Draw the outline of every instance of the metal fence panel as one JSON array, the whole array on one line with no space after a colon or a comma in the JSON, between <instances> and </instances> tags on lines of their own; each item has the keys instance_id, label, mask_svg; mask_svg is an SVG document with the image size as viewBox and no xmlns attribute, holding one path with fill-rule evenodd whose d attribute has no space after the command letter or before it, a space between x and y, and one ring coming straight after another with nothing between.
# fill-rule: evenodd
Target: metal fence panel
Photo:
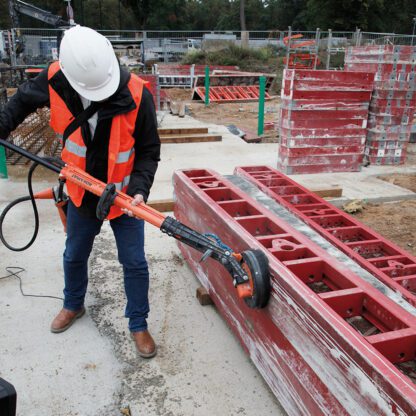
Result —
<instances>
[{"instance_id":1,"label":"metal fence panel","mask_svg":"<svg viewBox=\"0 0 416 416\"><path fill-rule=\"evenodd\" d=\"M416 45L416 37L408 35L398 35L391 33L382 33L362 32L358 30L354 32L338 31L293 31L289 30L259 31L161 31L153 30L149 31L137 30L98 30L114 43L130 43L130 49L135 49L135 41L144 50L144 61L169 62L179 62L188 52L200 49L209 39L228 40L238 46L247 46L253 48L261 48L267 46L273 46L279 49L288 49L283 40L290 34L302 35L302 41L316 40L316 44L304 50L318 52L321 65L328 68L340 68L342 60L342 56L347 46L377 44ZM0 57L2 61L12 65L44 65L56 58L57 40L60 30L56 29L18 28L9 30L0 31ZM24 44L24 51L19 52Z\"/></svg>"}]
</instances>

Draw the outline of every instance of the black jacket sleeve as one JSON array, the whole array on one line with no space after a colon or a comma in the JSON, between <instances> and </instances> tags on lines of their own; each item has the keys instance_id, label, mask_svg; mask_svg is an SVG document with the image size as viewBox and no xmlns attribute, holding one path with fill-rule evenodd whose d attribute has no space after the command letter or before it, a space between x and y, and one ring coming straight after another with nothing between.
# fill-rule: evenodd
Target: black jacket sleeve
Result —
<instances>
[{"instance_id":1,"label":"black jacket sleeve","mask_svg":"<svg viewBox=\"0 0 416 416\"><path fill-rule=\"evenodd\" d=\"M36 77L22 84L18 89L16 93L9 101L0 113L0 138L6 139L9 135L26 117L37 109L49 105L48 75L48 71L46 68Z\"/></svg>"},{"instance_id":2,"label":"black jacket sleeve","mask_svg":"<svg viewBox=\"0 0 416 416\"><path fill-rule=\"evenodd\" d=\"M127 192L131 197L137 194L142 194L146 202L148 197L160 159L160 141L158 133L156 113L152 95L148 89L144 88L141 102L138 113L134 135L135 139L135 161Z\"/></svg>"}]
</instances>

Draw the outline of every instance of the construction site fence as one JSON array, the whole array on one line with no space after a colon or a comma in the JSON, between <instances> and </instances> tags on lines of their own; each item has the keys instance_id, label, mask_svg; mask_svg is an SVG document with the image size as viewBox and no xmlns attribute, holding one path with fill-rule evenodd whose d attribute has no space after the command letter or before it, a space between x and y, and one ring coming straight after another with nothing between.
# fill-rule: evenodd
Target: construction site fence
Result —
<instances>
[{"instance_id":1,"label":"construction site fence","mask_svg":"<svg viewBox=\"0 0 416 416\"><path fill-rule=\"evenodd\" d=\"M347 46L392 44L397 45L416 45L416 36L387 33L363 32L358 29L354 32L326 30L302 31L292 30L289 26L288 30L254 31L184 31L98 30L104 35L110 39L120 54L128 55L132 58L140 56L140 64L145 64L150 62L157 63L180 62L186 54L207 48L207 45L230 44L254 48L272 47L275 51L277 56L286 56L292 53L314 53L318 55L318 67L329 69L343 67L343 55ZM58 29L14 28L9 30L0 30L0 57L1 61L14 67L29 65L44 65L57 57L58 40L62 31ZM296 42L311 41L309 45L296 49ZM292 40L296 34L296 39Z\"/></svg>"}]
</instances>

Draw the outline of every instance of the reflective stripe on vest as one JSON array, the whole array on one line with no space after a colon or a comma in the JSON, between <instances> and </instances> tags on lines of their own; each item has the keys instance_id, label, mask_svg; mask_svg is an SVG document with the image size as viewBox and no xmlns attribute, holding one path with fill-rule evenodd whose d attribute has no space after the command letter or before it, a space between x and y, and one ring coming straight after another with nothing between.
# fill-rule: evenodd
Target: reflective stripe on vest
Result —
<instances>
[{"instance_id":1,"label":"reflective stripe on vest","mask_svg":"<svg viewBox=\"0 0 416 416\"><path fill-rule=\"evenodd\" d=\"M66 150L79 157L86 157L87 149L85 146L81 146L74 142L69 139L67 139L65 146ZM131 156L135 153L135 149L133 148L127 151L121 152L120 152L117 157L116 163L119 164L128 162Z\"/></svg>"},{"instance_id":2,"label":"reflective stripe on vest","mask_svg":"<svg viewBox=\"0 0 416 416\"><path fill-rule=\"evenodd\" d=\"M86 157L87 148L84 146L79 145L68 138L65 145L66 150L71 153L74 154L79 157Z\"/></svg>"},{"instance_id":3,"label":"reflective stripe on vest","mask_svg":"<svg viewBox=\"0 0 416 416\"><path fill-rule=\"evenodd\" d=\"M115 183L116 188L118 191L122 191L122 189L128 185L130 180L130 175L124 178L122 182Z\"/></svg>"},{"instance_id":4,"label":"reflective stripe on vest","mask_svg":"<svg viewBox=\"0 0 416 416\"><path fill-rule=\"evenodd\" d=\"M128 161L135 151L134 146L133 148L127 151L121 152L118 153L116 163L119 164L128 162Z\"/></svg>"}]
</instances>

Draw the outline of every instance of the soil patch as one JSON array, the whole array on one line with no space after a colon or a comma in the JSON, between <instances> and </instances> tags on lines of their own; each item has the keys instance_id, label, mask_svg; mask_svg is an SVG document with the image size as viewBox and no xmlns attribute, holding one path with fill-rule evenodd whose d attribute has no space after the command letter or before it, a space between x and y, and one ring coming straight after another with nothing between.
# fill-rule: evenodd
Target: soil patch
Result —
<instances>
[{"instance_id":1,"label":"soil patch","mask_svg":"<svg viewBox=\"0 0 416 416\"><path fill-rule=\"evenodd\" d=\"M379 204L368 204L362 212L354 216L382 235L407 251L413 255L416 255L416 200L409 200L396 202Z\"/></svg>"},{"instance_id":2,"label":"soil patch","mask_svg":"<svg viewBox=\"0 0 416 416\"><path fill-rule=\"evenodd\" d=\"M221 125L234 125L246 133L251 137L257 137L258 117L258 102L232 103L223 104L212 103L207 107L201 102L191 100L191 94L189 90L177 89L166 89L167 94L171 100L185 102L189 111L189 115L202 122L213 123ZM265 102L265 123L277 123L278 117L280 98L274 98ZM265 130L265 139L261 142L277 142L277 131L273 130Z\"/></svg>"},{"instance_id":3,"label":"soil patch","mask_svg":"<svg viewBox=\"0 0 416 416\"><path fill-rule=\"evenodd\" d=\"M386 176L379 176L379 179L381 179L390 183L407 189L413 192L416 192L416 173L412 173L414 174L394 174Z\"/></svg>"}]
</instances>

